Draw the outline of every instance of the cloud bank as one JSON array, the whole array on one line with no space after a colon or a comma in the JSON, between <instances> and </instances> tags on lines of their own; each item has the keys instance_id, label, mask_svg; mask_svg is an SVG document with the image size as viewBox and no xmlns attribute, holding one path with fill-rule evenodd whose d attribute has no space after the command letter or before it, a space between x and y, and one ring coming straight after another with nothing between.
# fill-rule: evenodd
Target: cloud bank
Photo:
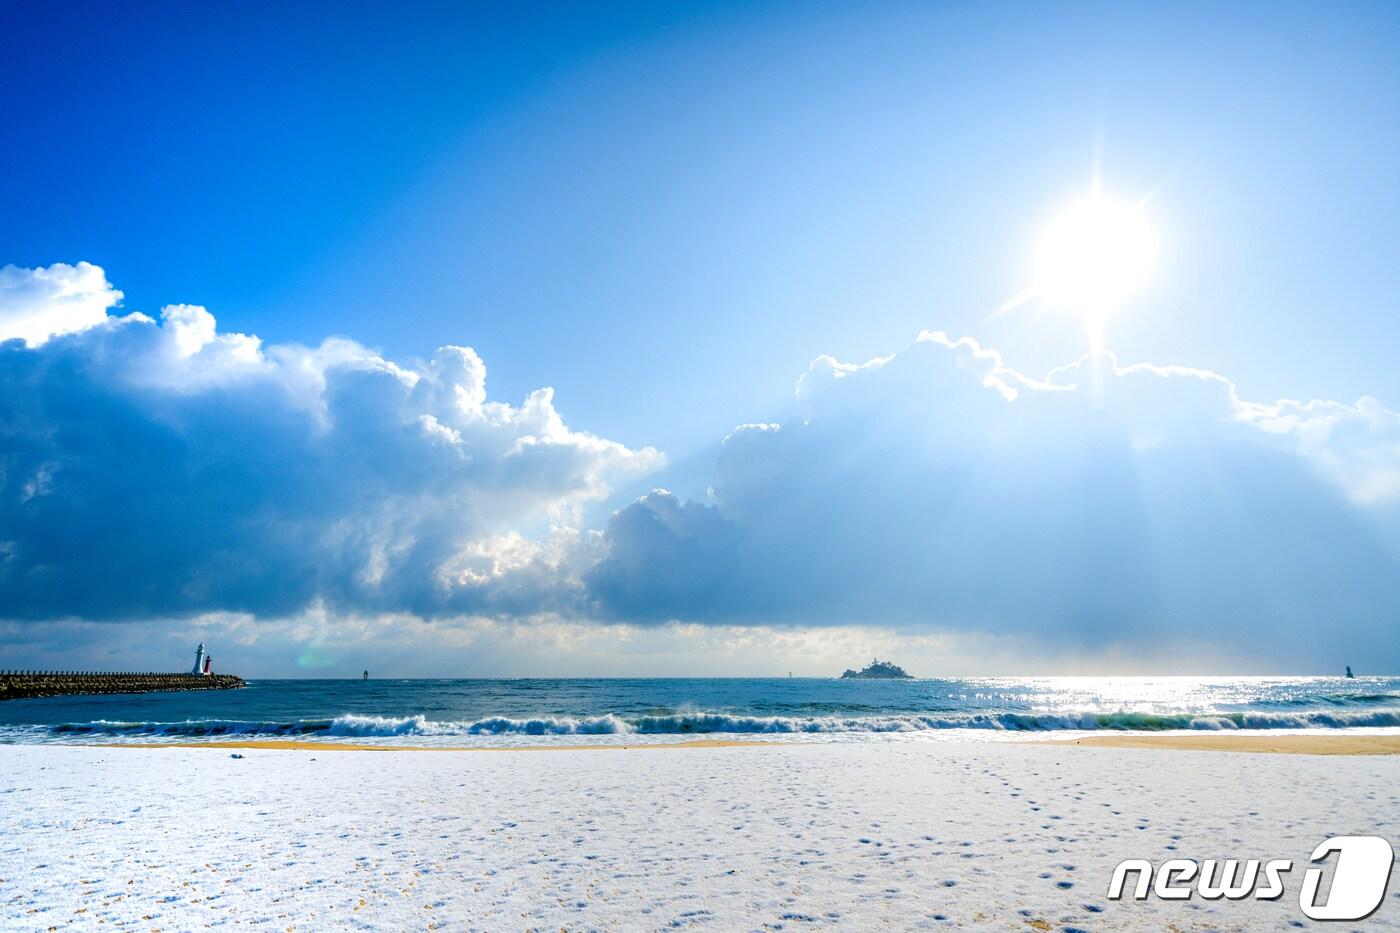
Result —
<instances>
[{"instance_id":1,"label":"cloud bank","mask_svg":"<svg viewBox=\"0 0 1400 933\"><path fill-rule=\"evenodd\" d=\"M143 314L108 315L119 296L97 266L0 271L0 319L11 341L0 345L0 601L5 618L115 618L221 611L285 616L315 604L352 611L511 612L517 603L568 602L556 589L557 562L578 550L572 529L580 504L607 496L611 482L659 467L662 457L652 449L636 450L567 427L554 408L551 389L540 389L515 406L487 399L485 364L469 347L443 346L427 362L397 363L345 339L328 339L318 346L266 345L251 335L220 333L210 312L190 304L167 306L158 322Z\"/></svg>"},{"instance_id":2,"label":"cloud bank","mask_svg":"<svg viewBox=\"0 0 1400 933\"><path fill-rule=\"evenodd\" d=\"M616 617L816 625L880 625L906 629L1015 634L1044 649L1091 651L1107 646L1227 645L1236 654L1307 660L1318 652L1398 659L1392 614L1400 599L1396 511L1400 418L1376 402L1249 404L1219 375L1181 367L1121 366L1109 355L1087 358L1035 381L974 342L927 332L909 350L858 366L819 357L797 385L800 416L787 423L742 425L724 441L709 502L692 502L658 491L616 512L607 530L604 557L585 576L600 604Z\"/></svg>"},{"instance_id":3,"label":"cloud bank","mask_svg":"<svg viewBox=\"0 0 1400 933\"><path fill-rule=\"evenodd\" d=\"M544 672L506 662L512 644L562 659L589 643L597 670L624 674L606 659L616 646L645 645L679 674L693 646L722 642L793 657L805 643L826 661L867 634L882 651L900 643L930 659L944 649L1013 659L1107 657L1119 669L1169 668L1179 658L1253 658L1252 669L1400 663L1392 612L1400 596L1400 416L1375 400L1251 403L1224 376L1179 366L1123 365L1109 355L1091 356L1037 379L1015 371L994 351L931 331L897 354L856 365L818 357L797 383L797 415L780 423L741 424L724 440L709 496L688 501L660 489L618 509L599 531L582 527L583 505L606 500L619 483L663 468L657 450L633 450L563 424L547 388L513 406L488 399L485 364L469 347L445 346L426 361L394 361L344 338L312 346L266 345L254 336L222 332L204 307L171 304L155 317L114 313L121 299L98 266L0 269L0 441L0 614L10 643L54 644L37 629L105 621L203 619L246 646L303 644L296 663L311 670L347 643L388 657L410 632L413 649L501 658L492 670ZM793 665L753 654L754 669Z\"/></svg>"}]
</instances>

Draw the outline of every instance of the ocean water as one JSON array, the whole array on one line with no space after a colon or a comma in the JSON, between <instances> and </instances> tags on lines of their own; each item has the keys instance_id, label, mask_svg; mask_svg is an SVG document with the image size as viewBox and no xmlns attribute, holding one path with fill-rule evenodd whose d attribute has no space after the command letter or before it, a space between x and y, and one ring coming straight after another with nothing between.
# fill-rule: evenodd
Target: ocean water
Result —
<instances>
[{"instance_id":1,"label":"ocean water","mask_svg":"<svg viewBox=\"0 0 1400 933\"><path fill-rule=\"evenodd\" d=\"M1400 678L1070 678L995 678L874 681L804 678L760 679L255 680L242 690L46 698L0 702L0 743L168 742L266 738L432 745L536 744L543 742L643 742L694 736L853 741L879 736L962 738L1066 734L1089 731L1400 729Z\"/></svg>"}]
</instances>

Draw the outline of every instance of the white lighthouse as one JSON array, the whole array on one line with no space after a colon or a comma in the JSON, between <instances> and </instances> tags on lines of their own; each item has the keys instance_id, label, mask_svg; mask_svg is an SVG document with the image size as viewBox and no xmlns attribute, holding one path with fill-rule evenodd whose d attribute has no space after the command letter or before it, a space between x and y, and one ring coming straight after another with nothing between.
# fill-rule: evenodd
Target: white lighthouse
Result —
<instances>
[{"instance_id":1,"label":"white lighthouse","mask_svg":"<svg viewBox=\"0 0 1400 933\"><path fill-rule=\"evenodd\" d=\"M195 675L203 675L203 662L205 651L205 646L202 641L198 647L196 653L196 659L191 673Z\"/></svg>"}]
</instances>

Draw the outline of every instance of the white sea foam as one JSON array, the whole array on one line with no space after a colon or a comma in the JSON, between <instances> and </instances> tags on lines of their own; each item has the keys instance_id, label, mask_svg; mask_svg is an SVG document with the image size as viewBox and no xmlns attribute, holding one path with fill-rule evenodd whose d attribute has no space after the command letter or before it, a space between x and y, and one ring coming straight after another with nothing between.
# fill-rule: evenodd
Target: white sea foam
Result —
<instances>
[{"instance_id":1,"label":"white sea foam","mask_svg":"<svg viewBox=\"0 0 1400 933\"><path fill-rule=\"evenodd\" d=\"M50 726L30 725L0 727L0 739L23 742L83 739L95 736L185 738L274 736L312 738L396 738L464 736L675 735L717 734L780 735L915 733L954 730L978 730L1004 732L1224 730L1374 729L1400 727L1400 709L1373 709L1164 714L1136 712L1090 713L994 713L982 714L768 717L706 711L692 711L626 718L612 713L582 717L557 716L518 718L494 716L471 720L432 720L421 714L399 717L346 714L331 719L286 721L192 720L177 722L138 722L99 720Z\"/></svg>"},{"instance_id":2,"label":"white sea foam","mask_svg":"<svg viewBox=\"0 0 1400 933\"><path fill-rule=\"evenodd\" d=\"M422 715L400 718L348 715L338 717L331 721L324 733L332 736L459 735L481 735L522 734L526 735L623 734L635 731L627 722L617 716L609 715L581 718L542 717L522 719L491 717L468 722L428 720Z\"/></svg>"}]
</instances>

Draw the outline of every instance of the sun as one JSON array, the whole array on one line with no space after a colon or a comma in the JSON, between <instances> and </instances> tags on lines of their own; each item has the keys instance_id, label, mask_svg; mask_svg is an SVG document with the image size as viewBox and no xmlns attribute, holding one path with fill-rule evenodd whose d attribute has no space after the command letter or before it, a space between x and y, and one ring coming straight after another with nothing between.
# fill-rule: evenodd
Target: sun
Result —
<instances>
[{"instance_id":1,"label":"sun","mask_svg":"<svg viewBox=\"0 0 1400 933\"><path fill-rule=\"evenodd\" d=\"M1148 285L1155 267L1157 239L1143 202L1128 203L1111 200L1097 191L1070 202L1042 231L1035 254L1031 294L1047 308L1079 316L1097 344L1108 319Z\"/></svg>"}]
</instances>

